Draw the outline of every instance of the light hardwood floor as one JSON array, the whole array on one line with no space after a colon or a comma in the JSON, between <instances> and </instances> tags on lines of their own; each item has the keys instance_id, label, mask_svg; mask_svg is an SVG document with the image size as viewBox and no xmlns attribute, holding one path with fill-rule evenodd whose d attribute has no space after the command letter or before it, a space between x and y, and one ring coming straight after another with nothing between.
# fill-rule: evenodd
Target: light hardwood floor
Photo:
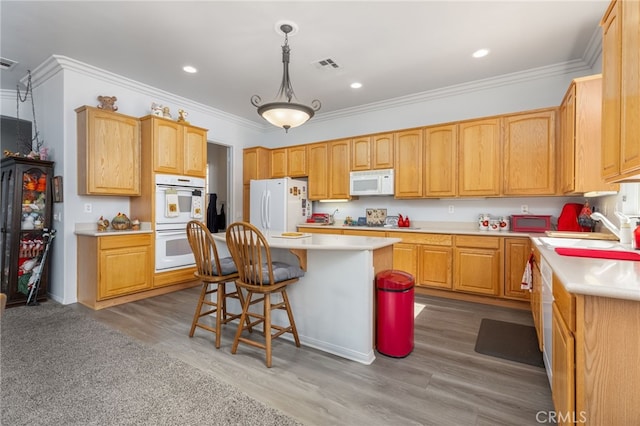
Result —
<instances>
[{"instance_id":1,"label":"light hardwood floor","mask_svg":"<svg viewBox=\"0 0 640 426\"><path fill-rule=\"evenodd\" d=\"M407 357L399 360L378 354L373 364L366 366L306 347L296 348L290 341L275 339L273 349L273 367L269 370L264 363L264 351L242 344L234 356L230 352L235 326L231 324L223 326L222 345L218 351L213 345L214 335L198 328L193 338L187 337L199 289L195 288L93 312L79 304L73 306L88 313L100 321L124 332L134 338L184 361L233 385L266 404L276 407L305 424L316 425L536 425L536 413L553 410L549 386L544 369L499 359L476 353L473 349L482 317L533 325L530 312L486 305L416 295L416 302L427 305L415 321L415 350Z\"/></svg>"}]
</instances>

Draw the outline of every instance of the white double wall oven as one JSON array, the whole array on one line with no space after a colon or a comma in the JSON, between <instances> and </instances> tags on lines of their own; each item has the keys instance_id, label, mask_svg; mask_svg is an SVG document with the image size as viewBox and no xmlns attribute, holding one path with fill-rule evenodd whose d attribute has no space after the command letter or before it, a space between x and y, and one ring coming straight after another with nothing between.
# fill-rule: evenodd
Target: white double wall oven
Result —
<instances>
[{"instance_id":1,"label":"white double wall oven","mask_svg":"<svg viewBox=\"0 0 640 426\"><path fill-rule=\"evenodd\" d=\"M187 223L192 220L205 221L205 178L186 176L156 174L155 185L155 233L156 237L155 264L155 272L161 272L188 267L195 265L195 260L187 238L186 229Z\"/></svg>"}]
</instances>

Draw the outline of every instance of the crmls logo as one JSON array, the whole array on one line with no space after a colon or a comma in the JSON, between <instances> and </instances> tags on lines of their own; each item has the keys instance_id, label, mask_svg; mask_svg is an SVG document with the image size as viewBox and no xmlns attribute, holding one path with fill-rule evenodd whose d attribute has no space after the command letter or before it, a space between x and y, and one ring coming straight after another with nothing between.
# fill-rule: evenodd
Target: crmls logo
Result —
<instances>
[{"instance_id":1,"label":"crmls logo","mask_svg":"<svg viewBox=\"0 0 640 426\"><path fill-rule=\"evenodd\" d=\"M550 423L554 424L559 423L575 423L582 424L586 423L587 419L586 412L582 411L578 412L567 412L545 411L540 411L536 413L536 421L539 423Z\"/></svg>"}]
</instances>

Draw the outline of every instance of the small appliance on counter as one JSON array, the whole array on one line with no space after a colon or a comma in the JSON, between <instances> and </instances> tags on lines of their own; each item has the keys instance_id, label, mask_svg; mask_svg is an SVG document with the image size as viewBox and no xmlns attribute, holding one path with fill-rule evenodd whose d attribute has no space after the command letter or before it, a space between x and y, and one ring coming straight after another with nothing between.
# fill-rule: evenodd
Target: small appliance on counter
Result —
<instances>
[{"instance_id":1,"label":"small appliance on counter","mask_svg":"<svg viewBox=\"0 0 640 426\"><path fill-rule=\"evenodd\" d=\"M548 230L551 230L551 215L531 215L511 215L511 229L515 232L527 232L542 233Z\"/></svg>"},{"instance_id":2,"label":"small appliance on counter","mask_svg":"<svg viewBox=\"0 0 640 426\"><path fill-rule=\"evenodd\" d=\"M326 213L313 213L310 218L306 221L307 223L324 224L329 224L330 222L330 214Z\"/></svg>"}]
</instances>

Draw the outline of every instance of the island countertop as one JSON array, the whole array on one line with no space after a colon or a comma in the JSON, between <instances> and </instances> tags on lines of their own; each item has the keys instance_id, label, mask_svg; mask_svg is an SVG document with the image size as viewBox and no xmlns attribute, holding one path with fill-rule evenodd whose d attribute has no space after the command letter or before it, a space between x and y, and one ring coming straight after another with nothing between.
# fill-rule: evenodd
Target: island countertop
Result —
<instances>
[{"instance_id":1,"label":"island countertop","mask_svg":"<svg viewBox=\"0 0 640 426\"><path fill-rule=\"evenodd\" d=\"M272 248L295 249L320 250L344 250L348 251L371 250L375 250L401 242L400 238L373 237L324 234L302 233L303 237L283 237L281 233L265 233L266 241ZM226 242L226 236L224 232L214 234L214 239Z\"/></svg>"}]
</instances>

